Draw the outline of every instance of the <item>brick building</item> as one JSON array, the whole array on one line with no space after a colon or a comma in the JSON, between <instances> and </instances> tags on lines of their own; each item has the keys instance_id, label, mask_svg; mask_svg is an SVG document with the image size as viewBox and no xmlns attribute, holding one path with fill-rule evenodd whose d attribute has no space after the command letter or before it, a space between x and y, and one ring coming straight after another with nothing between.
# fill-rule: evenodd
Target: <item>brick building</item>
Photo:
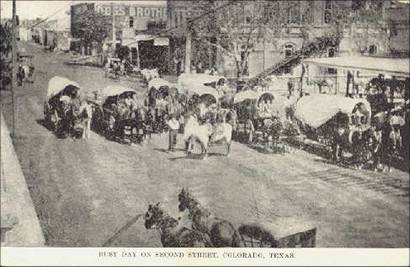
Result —
<instances>
[{"instance_id":1,"label":"brick building","mask_svg":"<svg viewBox=\"0 0 410 267\"><path fill-rule=\"evenodd\" d=\"M100 27L102 24L100 36L101 41L97 44L99 52L104 53L100 50L106 49L110 52L116 53L117 56L125 57L120 51L129 51L128 57L131 61L138 62L142 68L162 67L161 61L168 58L168 50L167 39L159 38L159 32L166 30L167 8L165 4L145 4L137 2L107 2L103 1L98 3L84 3L76 4L71 6L71 31L73 38L84 39L83 22L85 15L95 14L95 19L98 20Z\"/></svg>"},{"instance_id":2,"label":"brick building","mask_svg":"<svg viewBox=\"0 0 410 267\"><path fill-rule=\"evenodd\" d=\"M252 77L260 73L284 59L291 56L299 50L307 43L315 37L338 33L341 38L339 44L329 48L322 56L352 55L356 54L378 56L390 54L388 13L386 11L391 5L390 1L356 1L352 0L338 1L328 0L312 1L209 1L167 1L168 9L168 18L167 23L171 38L170 54L174 61L170 65L179 60L185 63L185 71L192 70L202 60L201 53L206 51L209 56L201 64L205 66L213 65L223 74L230 77L235 77L237 68L233 59L211 44L209 48L204 48L204 38L195 38L202 27L198 24L210 24L213 20L209 19L212 15L216 20L215 24L219 31L215 33L207 31L201 35L207 35L208 41L213 38L222 39L221 26L227 23L227 19L234 18L235 25L229 29L233 32L237 31L238 35L243 34L243 29L249 28L249 23L258 13L268 24L271 19L274 23L278 16L281 20L278 29L271 32L268 26L257 34L251 36L251 46L247 49L246 44L238 46L238 57L246 58L244 76ZM297 77L301 75L299 69L290 69L288 75ZM335 20L342 15L346 18L340 25L335 25ZM192 19L191 27L187 26ZM242 56L246 52L249 56Z\"/></svg>"}]
</instances>

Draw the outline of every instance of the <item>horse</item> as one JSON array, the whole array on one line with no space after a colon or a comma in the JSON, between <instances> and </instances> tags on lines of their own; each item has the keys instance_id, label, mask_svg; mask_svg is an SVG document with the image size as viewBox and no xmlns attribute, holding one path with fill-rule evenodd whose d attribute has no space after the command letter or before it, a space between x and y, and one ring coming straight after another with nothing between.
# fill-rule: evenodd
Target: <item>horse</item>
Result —
<instances>
[{"instance_id":1,"label":"horse","mask_svg":"<svg viewBox=\"0 0 410 267\"><path fill-rule=\"evenodd\" d=\"M210 143L215 144L226 144L227 148L227 156L229 156L232 137L232 126L228 123L223 122L217 123L214 126L209 123L206 123L202 125L199 125L198 120L192 115L185 125L184 134L184 138L188 144L187 149L187 153L191 154L194 142L198 141L201 146L201 154L205 154L204 155L203 159L206 159L208 155L209 145Z\"/></svg>"},{"instance_id":2,"label":"horse","mask_svg":"<svg viewBox=\"0 0 410 267\"><path fill-rule=\"evenodd\" d=\"M164 247L211 247L212 245L206 235L196 230L190 229L186 227L179 225L179 221L172 217L162 210L159 202L154 205L149 204L148 210L145 215L145 221L144 225L146 229L156 229L160 231L161 238L161 242Z\"/></svg>"},{"instance_id":3,"label":"horse","mask_svg":"<svg viewBox=\"0 0 410 267\"><path fill-rule=\"evenodd\" d=\"M93 107L86 101L82 101L81 105L79 110L80 116L82 119L81 123L83 128L82 134L82 138L85 139L90 137L91 124L93 113Z\"/></svg>"},{"instance_id":4,"label":"horse","mask_svg":"<svg viewBox=\"0 0 410 267\"><path fill-rule=\"evenodd\" d=\"M240 247L240 239L239 235L237 231L231 223L226 220L221 219L214 216L207 210L201 206L199 202L194 198L191 195L188 191L183 188L181 192L178 195L179 205L178 207L181 212L188 210L189 214L189 217L192 221L192 225L193 229L201 232L208 235L214 247Z\"/></svg>"}]
</instances>

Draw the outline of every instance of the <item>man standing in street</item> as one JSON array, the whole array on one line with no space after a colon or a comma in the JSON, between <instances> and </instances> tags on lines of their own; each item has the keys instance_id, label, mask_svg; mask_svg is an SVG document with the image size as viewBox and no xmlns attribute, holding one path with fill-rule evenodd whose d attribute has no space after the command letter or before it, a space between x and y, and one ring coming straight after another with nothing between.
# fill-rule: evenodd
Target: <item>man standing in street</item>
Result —
<instances>
[{"instance_id":1,"label":"man standing in street","mask_svg":"<svg viewBox=\"0 0 410 267\"><path fill-rule=\"evenodd\" d=\"M169 129L169 142L168 151L175 152L175 146L177 142L177 136L179 128L180 127L179 122L176 117L175 114L171 114L170 117L171 118L167 121L167 125Z\"/></svg>"}]
</instances>

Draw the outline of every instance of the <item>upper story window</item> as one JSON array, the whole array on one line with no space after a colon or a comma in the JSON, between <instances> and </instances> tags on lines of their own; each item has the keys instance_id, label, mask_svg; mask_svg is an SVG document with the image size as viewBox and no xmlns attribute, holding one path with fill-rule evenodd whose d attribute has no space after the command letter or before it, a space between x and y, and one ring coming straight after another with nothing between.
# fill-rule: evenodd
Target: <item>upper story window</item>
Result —
<instances>
[{"instance_id":1,"label":"upper story window","mask_svg":"<svg viewBox=\"0 0 410 267\"><path fill-rule=\"evenodd\" d=\"M175 12L174 17L174 26L177 27L178 25L178 14L179 13Z\"/></svg>"},{"instance_id":2,"label":"upper story window","mask_svg":"<svg viewBox=\"0 0 410 267\"><path fill-rule=\"evenodd\" d=\"M244 8L244 24L246 25L250 25L252 22L252 18L253 14L252 5L245 5Z\"/></svg>"},{"instance_id":3,"label":"upper story window","mask_svg":"<svg viewBox=\"0 0 410 267\"><path fill-rule=\"evenodd\" d=\"M333 7L332 2L331 0L327 0L325 1L324 16L324 23L328 24L329 23L331 22L332 16L332 11Z\"/></svg>"},{"instance_id":4,"label":"upper story window","mask_svg":"<svg viewBox=\"0 0 410 267\"><path fill-rule=\"evenodd\" d=\"M352 0L352 10L358 10L364 7L364 1L362 0Z\"/></svg>"},{"instance_id":5,"label":"upper story window","mask_svg":"<svg viewBox=\"0 0 410 267\"><path fill-rule=\"evenodd\" d=\"M285 58L291 57L294 53L295 49L295 45L290 43L288 45L287 43L284 47Z\"/></svg>"},{"instance_id":6,"label":"upper story window","mask_svg":"<svg viewBox=\"0 0 410 267\"><path fill-rule=\"evenodd\" d=\"M133 17L129 17L129 28L133 28L134 26L134 18Z\"/></svg>"},{"instance_id":7,"label":"upper story window","mask_svg":"<svg viewBox=\"0 0 410 267\"><path fill-rule=\"evenodd\" d=\"M328 49L328 57L335 57L335 48L332 47Z\"/></svg>"},{"instance_id":8,"label":"upper story window","mask_svg":"<svg viewBox=\"0 0 410 267\"><path fill-rule=\"evenodd\" d=\"M288 11L287 15L288 19L287 19L289 24L299 24L300 22L301 17L300 12L300 1L292 2L294 1L290 2L289 3Z\"/></svg>"},{"instance_id":9,"label":"upper story window","mask_svg":"<svg viewBox=\"0 0 410 267\"><path fill-rule=\"evenodd\" d=\"M335 57L336 53L336 48L334 47L330 47L327 52L328 52L327 55L329 57ZM337 73L337 69L333 68L328 68L327 70L328 74L335 74Z\"/></svg>"},{"instance_id":10,"label":"upper story window","mask_svg":"<svg viewBox=\"0 0 410 267\"><path fill-rule=\"evenodd\" d=\"M375 45L370 45L369 48L369 55L376 55L377 53L377 46Z\"/></svg>"}]
</instances>

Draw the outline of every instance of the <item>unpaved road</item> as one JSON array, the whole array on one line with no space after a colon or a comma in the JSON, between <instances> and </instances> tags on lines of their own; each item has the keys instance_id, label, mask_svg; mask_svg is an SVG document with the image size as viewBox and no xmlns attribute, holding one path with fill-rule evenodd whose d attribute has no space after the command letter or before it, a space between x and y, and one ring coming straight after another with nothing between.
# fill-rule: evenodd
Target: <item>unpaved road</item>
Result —
<instances>
[{"instance_id":1,"label":"unpaved road","mask_svg":"<svg viewBox=\"0 0 410 267\"><path fill-rule=\"evenodd\" d=\"M145 212L149 203L160 202L173 216L179 216L177 209L177 195L183 186L187 188L213 213L236 224L255 221L269 225L276 234L290 233L313 225L318 228L317 247L409 247L409 178L407 173L396 170L389 174L344 169L330 164L324 159L303 151L282 155L263 154L239 143L233 143L231 157L227 158L218 154L224 152L223 148L213 148L214 153L205 161L185 158L180 141L177 152L170 154L165 152L167 145L167 135L156 136L145 146L132 146L115 143L93 133L90 140L58 139L38 122L42 119L42 108L48 80L55 75L64 76L79 82L83 89L90 91L115 83L128 84L125 80L118 82L104 78L102 70L88 67L74 67L61 64L68 56L45 53L36 45L23 44L28 52L36 53L35 62L37 74L35 84L18 89L17 136L13 139L46 239L47 246L160 246L159 234L154 230L146 230L138 215ZM8 92L2 92L2 110L10 126L10 97ZM144 90L137 84L130 84L139 90Z\"/></svg>"}]
</instances>

